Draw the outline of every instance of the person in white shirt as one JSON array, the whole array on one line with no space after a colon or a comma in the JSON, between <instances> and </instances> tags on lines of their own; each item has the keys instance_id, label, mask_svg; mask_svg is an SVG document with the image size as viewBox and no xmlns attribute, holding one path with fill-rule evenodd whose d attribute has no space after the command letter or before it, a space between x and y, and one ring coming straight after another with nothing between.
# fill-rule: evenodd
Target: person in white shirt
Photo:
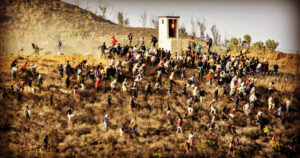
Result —
<instances>
[{"instance_id":1,"label":"person in white shirt","mask_svg":"<svg viewBox=\"0 0 300 158\"><path fill-rule=\"evenodd\" d=\"M127 86L126 88L127 84L127 83L126 79L125 79L122 84L122 90L120 91L125 92L127 91Z\"/></svg>"},{"instance_id":2,"label":"person in white shirt","mask_svg":"<svg viewBox=\"0 0 300 158\"><path fill-rule=\"evenodd\" d=\"M117 81L117 79L114 79L111 83L110 87L111 85L111 91L112 93L115 88Z\"/></svg>"},{"instance_id":3,"label":"person in white shirt","mask_svg":"<svg viewBox=\"0 0 300 158\"><path fill-rule=\"evenodd\" d=\"M288 99L286 99L286 115L288 112L290 107L291 101Z\"/></svg>"},{"instance_id":4,"label":"person in white shirt","mask_svg":"<svg viewBox=\"0 0 300 158\"><path fill-rule=\"evenodd\" d=\"M106 114L104 118L104 124L103 128L106 132L108 125L108 114Z\"/></svg>"},{"instance_id":5,"label":"person in white shirt","mask_svg":"<svg viewBox=\"0 0 300 158\"><path fill-rule=\"evenodd\" d=\"M17 74L17 68L18 67L14 66L11 71L11 73L13 77L13 79L15 79Z\"/></svg>"},{"instance_id":6,"label":"person in white shirt","mask_svg":"<svg viewBox=\"0 0 300 158\"><path fill-rule=\"evenodd\" d=\"M251 107L252 106L256 105L255 104L255 102L257 99L256 95L254 93L252 94L251 95L249 98Z\"/></svg>"},{"instance_id":7,"label":"person in white shirt","mask_svg":"<svg viewBox=\"0 0 300 158\"><path fill-rule=\"evenodd\" d=\"M268 100L268 106L269 108L268 109L270 110L274 108L275 106L275 102L274 104L273 99L271 95Z\"/></svg>"},{"instance_id":8,"label":"person in white shirt","mask_svg":"<svg viewBox=\"0 0 300 158\"><path fill-rule=\"evenodd\" d=\"M197 99L197 88L196 86L193 90L193 97L196 102Z\"/></svg>"},{"instance_id":9,"label":"person in white shirt","mask_svg":"<svg viewBox=\"0 0 300 158\"><path fill-rule=\"evenodd\" d=\"M248 103L244 105L244 111L246 115L249 115L249 103Z\"/></svg>"},{"instance_id":10,"label":"person in white shirt","mask_svg":"<svg viewBox=\"0 0 300 158\"><path fill-rule=\"evenodd\" d=\"M114 58L112 58L109 63L109 64L111 67L114 63Z\"/></svg>"}]
</instances>

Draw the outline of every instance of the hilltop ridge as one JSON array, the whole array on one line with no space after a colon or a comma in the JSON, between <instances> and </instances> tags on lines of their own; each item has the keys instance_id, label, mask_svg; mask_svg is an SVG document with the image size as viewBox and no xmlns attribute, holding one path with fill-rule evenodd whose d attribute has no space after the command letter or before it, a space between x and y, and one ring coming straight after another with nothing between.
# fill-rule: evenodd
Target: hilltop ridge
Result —
<instances>
[{"instance_id":1,"label":"hilltop ridge","mask_svg":"<svg viewBox=\"0 0 300 158\"><path fill-rule=\"evenodd\" d=\"M0 2L0 27L4 29L0 29L0 54L11 54L20 53L21 46L23 46L24 50L23 54L29 54L33 52L31 45L33 43L37 44L41 49L42 47L41 53L56 53L60 51L66 54L91 52L95 54L98 50L97 47L105 41L109 46L110 38L113 34L121 44L127 44L127 35L131 32L133 36L134 43L141 42L143 37L145 38L145 44L149 46L151 34L157 35L159 31L149 28L137 28L118 25L91 12L71 4L66 3L59 0L33 0L24 1L20 0L5 0ZM63 44L62 50L58 50L58 40L61 40Z\"/></svg>"}]
</instances>

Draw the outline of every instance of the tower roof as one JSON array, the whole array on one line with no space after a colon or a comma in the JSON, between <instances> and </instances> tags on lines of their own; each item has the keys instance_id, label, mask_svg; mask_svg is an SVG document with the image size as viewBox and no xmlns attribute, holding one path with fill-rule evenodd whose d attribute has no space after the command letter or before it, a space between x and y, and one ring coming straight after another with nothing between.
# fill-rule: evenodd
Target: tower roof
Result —
<instances>
[{"instance_id":1,"label":"tower roof","mask_svg":"<svg viewBox=\"0 0 300 158\"><path fill-rule=\"evenodd\" d=\"M180 16L158 16L158 18L180 18Z\"/></svg>"}]
</instances>

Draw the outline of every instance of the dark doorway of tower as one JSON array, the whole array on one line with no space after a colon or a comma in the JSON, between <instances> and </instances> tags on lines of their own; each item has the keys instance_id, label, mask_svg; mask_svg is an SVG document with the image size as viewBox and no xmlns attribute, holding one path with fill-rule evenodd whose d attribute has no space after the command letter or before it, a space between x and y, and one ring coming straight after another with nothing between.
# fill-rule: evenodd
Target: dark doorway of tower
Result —
<instances>
[{"instance_id":1,"label":"dark doorway of tower","mask_svg":"<svg viewBox=\"0 0 300 158\"><path fill-rule=\"evenodd\" d=\"M177 19L169 19L169 38L176 38L177 36L176 32L177 33L176 29L177 30L176 26L177 28Z\"/></svg>"}]
</instances>

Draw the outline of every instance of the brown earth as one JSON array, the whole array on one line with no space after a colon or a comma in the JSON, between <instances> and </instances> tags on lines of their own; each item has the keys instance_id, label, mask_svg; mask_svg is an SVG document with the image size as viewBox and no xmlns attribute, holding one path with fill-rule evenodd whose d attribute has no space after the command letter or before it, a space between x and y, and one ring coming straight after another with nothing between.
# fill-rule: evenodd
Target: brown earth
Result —
<instances>
[{"instance_id":1,"label":"brown earth","mask_svg":"<svg viewBox=\"0 0 300 158\"><path fill-rule=\"evenodd\" d=\"M281 52L277 51L259 50L249 50L249 52L245 54L246 56L251 58L256 56L259 57L260 61L264 61L265 59L269 62L270 66L271 70L272 69L276 61L280 67L279 72L292 74L297 75L299 76L300 70L300 54L294 54ZM234 56L238 55L238 52L234 51L229 53L230 55Z\"/></svg>"},{"instance_id":2,"label":"brown earth","mask_svg":"<svg viewBox=\"0 0 300 158\"><path fill-rule=\"evenodd\" d=\"M132 110L129 105L130 94L119 92L121 84L117 84L117 90L112 93L112 107L108 108L106 99L109 89L109 82L102 86L98 93L94 90L92 81L86 81L86 90L80 92L80 97L76 98L71 94L67 94L73 89L65 90L65 84L59 81L58 65L63 64L70 59L72 67L84 59L88 59L91 66L102 62L106 64L104 60L86 57L49 55L45 56L29 55L0 56L0 88L2 96L0 109L2 117L0 134L1 138L1 155L8 157L77 157L109 157L149 157L153 156L174 157L190 156L195 157L226 157L230 140L236 135L241 135L241 149L235 154L239 157L253 157L257 156L272 157L290 157L294 154L291 150L290 138L299 132L299 127L299 86L299 80L295 82L295 76L285 75L279 77L265 76L256 76L256 81L258 101L258 105L247 118L239 106L234 120L222 120L221 113L224 106L226 115L234 105L228 96L221 96L220 100L216 106L217 112L216 121L217 127L215 132L211 133L207 130L211 119L208 105L213 97L213 91L208 88L206 77L204 81L196 81L196 85L202 86L209 94L205 102L194 104L194 114L188 118L183 118L183 134L176 134L176 128L175 121L179 114L183 116L187 109L187 97L180 95L184 82L175 77L177 84L173 89L173 93L170 98L166 93L169 86L168 80L164 82L164 90L154 94L145 99L143 93L139 92L136 109ZM20 65L29 60L29 68L35 63L39 64L37 71L41 73L45 79L41 90L33 94L28 92L26 84L22 100L17 100L15 96L5 92L9 86L18 84L25 74L20 73L18 81L13 81L10 72L10 63L17 57ZM272 81L276 81L275 87L276 105L284 105L283 98L292 96L292 107L290 112L285 118L283 123L280 118L267 111L267 85ZM254 123L255 116L258 110L262 110L269 122L270 137L263 136L260 126ZM123 137L119 137L119 129L122 124L128 125L133 116L137 116L138 126L138 134L125 133ZM187 155L185 154L184 143L190 132L194 132L193 147L193 152ZM282 150L278 153L272 149L271 138L273 134L281 135L280 141ZM67 122L66 109L73 106L75 116L69 125ZM30 122L25 122L24 112L26 105L31 108L32 117ZM108 113L110 124L107 132L102 130L104 114ZM45 135L49 135L50 150L46 151L42 149L42 142ZM151 74L153 68L147 67L146 76L143 83L154 80ZM50 93L54 94L54 106L49 105ZM232 123L236 126L235 135L228 127ZM198 70L194 69L187 71L187 78ZM168 104L172 108L171 116L166 114ZM75 85L75 75L72 79L72 85ZM36 89L36 79L32 82ZM245 105L244 101L240 105Z\"/></svg>"},{"instance_id":3,"label":"brown earth","mask_svg":"<svg viewBox=\"0 0 300 158\"><path fill-rule=\"evenodd\" d=\"M63 45L60 52L66 54L75 54L96 53L100 51L96 48L105 41L108 47L110 44L110 39L113 34L121 44L127 44L127 35L131 32L133 35L133 42L134 44L143 42L141 41L144 36L146 46L150 46L150 39L152 34L157 36L159 31L149 28L141 28L125 27L115 24L96 15L91 12L70 4L57 0L1 0L0 5L0 54L17 54L15 53L30 54L34 51L31 46L33 42L43 49L39 52L42 54L50 54L58 52L58 40L61 40ZM24 52L19 51L23 45Z\"/></svg>"},{"instance_id":4,"label":"brown earth","mask_svg":"<svg viewBox=\"0 0 300 158\"><path fill-rule=\"evenodd\" d=\"M110 37L113 33L122 44L126 43L126 37L129 32L133 33L135 42L144 38L148 47L151 33L157 35L157 31L152 29L124 27L114 24L95 15L90 12L60 1L38 0L25 3L21 1L0 1L0 55L21 53L21 56L15 55L0 56L0 110L2 115L0 125L0 157L7 157L137 157L176 157L226 157L230 140L236 135L241 135L241 150L236 152L237 157L297 157L297 153L291 151L290 138L299 132L299 75L299 55L264 51L250 51L247 56L259 56L261 60L267 57L271 67L276 61L279 65L282 75L278 77L270 76L255 76L258 96L258 105L247 118L239 106L234 120L222 120L221 113L224 106L226 115L234 105L228 96L221 96L216 108L218 113L216 117L217 130L213 133L209 133L208 128L211 118L209 114L209 104L213 97L213 91L208 88L207 77L201 82L196 80L196 84L203 87L209 94L204 103L196 103L194 107L195 113L190 117L183 120L183 134L176 134L176 128L175 121L179 114L183 116L187 109L187 97L181 95L182 87L184 82L175 77L178 84L174 87L171 97L167 96L168 80L164 82L164 89L160 92L153 94L146 99L141 91L137 99L137 108L133 110L129 107L129 93L120 93L120 84L117 85L117 90L112 93L112 107L108 109L106 100L109 89L109 82L101 86L100 92L96 92L91 81L86 82L87 89L80 92L80 97L75 98L72 94L68 94L72 89L65 89L65 84L59 80L58 66L70 59L72 67L86 58L93 67L101 61L105 66L108 60L83 56L79 54L94 53L98 52L97 46L104 41L109 43ZM30 69L36 62L38 66L37 71L42 74L45 79L41 90L33 94L27 91L27 84L21 101L16 96L7 92L8 86L19 84L26 74L20 73L17 81L13 81L10 72L10 64L17 57L20 65L28 60ZM276 107L283 104L284 97L292 97L292 105L290 113L282 120L267 110L267 87L271 81L276 81L275 88ZM255 115L258 110L262 110L269 122L270 136L264 136L260 126L254 123ZM119 128L124 124L128 125L130 120L136 115L138 123L138 134L125 133L123 137L119 137ZM63 56L55 55L27 55L32 53L31 43L37 43L41 49L40 54L54 54L58 53L57 42L59 38L64 43L61 52L68 55ZM193 147L193 152L187 155L185 154L184 143L190 132L194 132ZM283 149L279 152L273 151L270 139L273 134L281 135L280 142ZM70 124L67 123L66 109L73 106L75 116ZM24 110L27 105L31 108L32 117L30 122L25 123ZM50 150L46 151L42 149L42 142L45 135L49 135ZM107 112L110 123L108 131L102 131L103 119ZM143 83L154 80L151 74L153 67L148 66L146 76ZM51 92L54 96L54 106L48 105ZM167 105L171 105L172 111L170 116L166 115ZM187 78L198 71L194 69L187 71ZM236 134L227 127L234 123ZM24 51L20 52L21 45L25 46ZM74 75L71 88L76 80ZM33 85L37 91L35 78ZM243 105L247 102L243 101L239 105ZM233 51L231 55L237 55ZM127 72L128 77L133 78Z\"/></svg>"}]
</instances>

